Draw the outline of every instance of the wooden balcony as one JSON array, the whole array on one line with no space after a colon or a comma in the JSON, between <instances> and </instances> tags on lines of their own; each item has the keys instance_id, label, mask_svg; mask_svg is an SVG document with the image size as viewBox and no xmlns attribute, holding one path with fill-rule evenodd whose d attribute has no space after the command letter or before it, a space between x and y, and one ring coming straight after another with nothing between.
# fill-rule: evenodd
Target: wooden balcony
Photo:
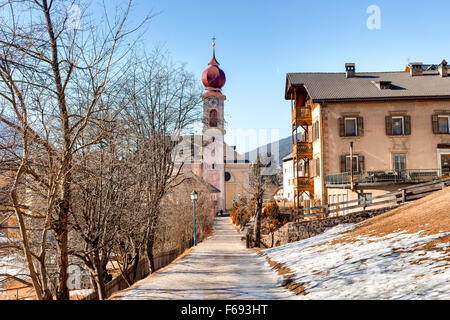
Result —
<instances>
[{"instance_id":1,"label":"wooden balcony","mask_svg":"<svg viewBox=\"0 0 450 320\"><path fill-rule=\"evenodd\" d=\"M307 159L312 160L313 158L313 148L312 143L298 141L297 143L293 145L293 155L299 159Z\"/></svg>"},{"instance_id":2,"label":"wooden balcony","mask_svg":"<svg viewBox=\"0 0 450 320\"><path fill-rule=\"evenodd\" d=\"M311 108L304 106L298 106L293 110L292 115L292 122L293 126L308 125L312 125L312 115Z\"/></svg>"},{"instance_id":3,"label":"wooden balcony","mask_svg":"<svg viewBox=\"0 0 450 320\"><path fill-rule=\"evenodd\" d=\"M310 177L298 177L294 178L294 186L297 191L307 191L314 192L314 178Z\"/></svg>"}]
</instances>

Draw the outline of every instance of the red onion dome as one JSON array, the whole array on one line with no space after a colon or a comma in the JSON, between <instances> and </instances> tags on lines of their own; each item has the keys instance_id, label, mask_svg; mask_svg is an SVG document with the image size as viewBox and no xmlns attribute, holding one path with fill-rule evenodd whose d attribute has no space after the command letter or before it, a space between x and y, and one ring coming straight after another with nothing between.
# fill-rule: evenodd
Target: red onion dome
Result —
<instances>
[{"instance_id":1,"label":"red onion dome","mask_svg":"<svg viewBox=\"0 0 450 320\"><path fill-rule=\"evenodd\" d=\"M215 51L213 48L213 56L212 60L211 60L208 65L211 66L207 68L203 73L202 77L202 81L207 90L210 89L210 90L215 89L219 89L219 90L225 85L226 81L225 73L218 67L219 65L215 57Z\"/></svg>"}]
</instances>

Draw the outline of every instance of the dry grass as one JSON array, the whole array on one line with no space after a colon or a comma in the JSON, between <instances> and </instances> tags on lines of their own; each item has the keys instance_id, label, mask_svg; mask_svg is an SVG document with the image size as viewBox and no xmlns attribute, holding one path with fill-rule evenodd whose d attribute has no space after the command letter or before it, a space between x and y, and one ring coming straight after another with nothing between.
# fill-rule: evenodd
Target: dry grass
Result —
<instances>
[{"instance_id":1,"label":"dry grass","mask_svg":"<svg viewBox=\"0 0 450 320\"><path fill-rule=\"evenodd\" d=\"M307 295L308 293L306 290L304 285L300 283L295 282L293 279L297 275L289 268L284 266L284 265L271 260L267 257L266 258L266 259L271 267L272 269L276 270L279 275L283 276L283 287L291 291L297 295ZM258 252L259 255L262 255L262 252Z\"/></svg>"},{"instance_id":2,"label":"dry grass","mask_svg":"<svg viewBox=\"0 0 450 320\"><path fill-rule=\"evenodd\" d=\"M415 233L420 232L424 234L431 235L450 231L450 190L447 188L428 196L360 223L356 228L346 233L338 239L334 240L331 244L346 242L352 242L357 237L364 236L383 236L397 232ZM448 237L444 237L433 241L433 246L439 243L448 243Z\"/></svg>"}]
</instances>

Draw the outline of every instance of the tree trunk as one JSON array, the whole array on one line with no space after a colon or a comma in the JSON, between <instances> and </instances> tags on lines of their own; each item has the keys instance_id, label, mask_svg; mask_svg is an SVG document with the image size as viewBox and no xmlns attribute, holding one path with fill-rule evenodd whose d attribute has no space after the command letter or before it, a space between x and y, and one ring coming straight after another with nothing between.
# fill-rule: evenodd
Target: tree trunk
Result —
<instances>
[{"instance_id":1,"label":"tree trunk","mask_svg":"<svg viewBox=\"0 0 450 320\"><path fill-rule=\"evenodd\" d=\"M98 298L99 300L103 300L107 298L106 296L106 292L104 272L104 266L100 258L100 256L98 250L95 250L94 255L95 280L97 285Z\"/></svg>"},{"instance_id":2,"label":"tree trunk","mask_svg":"<svg viewBox=\"0 0 450 320\"><path fill-rule=\"evenodd\" d=\"M255 221L254 236L254 247L255 247L259 248L261 243L260 241L261 239L261 233L260 235L261 227L261 222L262 204L262 200L257 200L256 217Z\"/></svg>"},{"instance_id":3,"label":"tree trunk","mask_svg":"<svg viewBox=\"0 0 450 320\"><path fill-rule=\"evenodd\" d=\"M70 296L69 291L67 284L68 278L68 235L67 220L68 214L68 202L62 201L59 206L58 218L57 224L54 225L54 229L56 234L57 250L58 279L56 295L56 300L70 300Z\"/></svg>"},{"instance_id":4,"label":"tree trunk","mask_svg":"<svg viewBox=\"0 0 450 320\"><path fill-rule=\"evenodd\" d=\"M154 272L155 272L155 268L154 257L153 249L155 240L155 232L153 231L151 231L149 235L149 240L148 238L146 249L147 257L149 261L149 267L150 265L149 272L150 274Z\"/></svg>"}]
</instances>

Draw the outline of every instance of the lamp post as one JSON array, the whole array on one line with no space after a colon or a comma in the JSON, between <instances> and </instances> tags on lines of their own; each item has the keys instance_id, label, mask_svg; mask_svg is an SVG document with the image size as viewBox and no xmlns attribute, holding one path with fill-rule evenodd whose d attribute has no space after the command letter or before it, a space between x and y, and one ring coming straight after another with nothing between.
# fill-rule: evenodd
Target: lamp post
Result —
<instances>
[{"instance_id":1,"label":"lamp post","mask_svg":"<svg viewBox=\"0 0 450 320\"><path fill-rule=\"evenodd\" d=\"M194 229L194 246L196 246L196 223L195 214L196 202L198 198L198 193L194 190L191 194L191 199L193 203L193 207Z\"/></svg>"}]
</instances>

